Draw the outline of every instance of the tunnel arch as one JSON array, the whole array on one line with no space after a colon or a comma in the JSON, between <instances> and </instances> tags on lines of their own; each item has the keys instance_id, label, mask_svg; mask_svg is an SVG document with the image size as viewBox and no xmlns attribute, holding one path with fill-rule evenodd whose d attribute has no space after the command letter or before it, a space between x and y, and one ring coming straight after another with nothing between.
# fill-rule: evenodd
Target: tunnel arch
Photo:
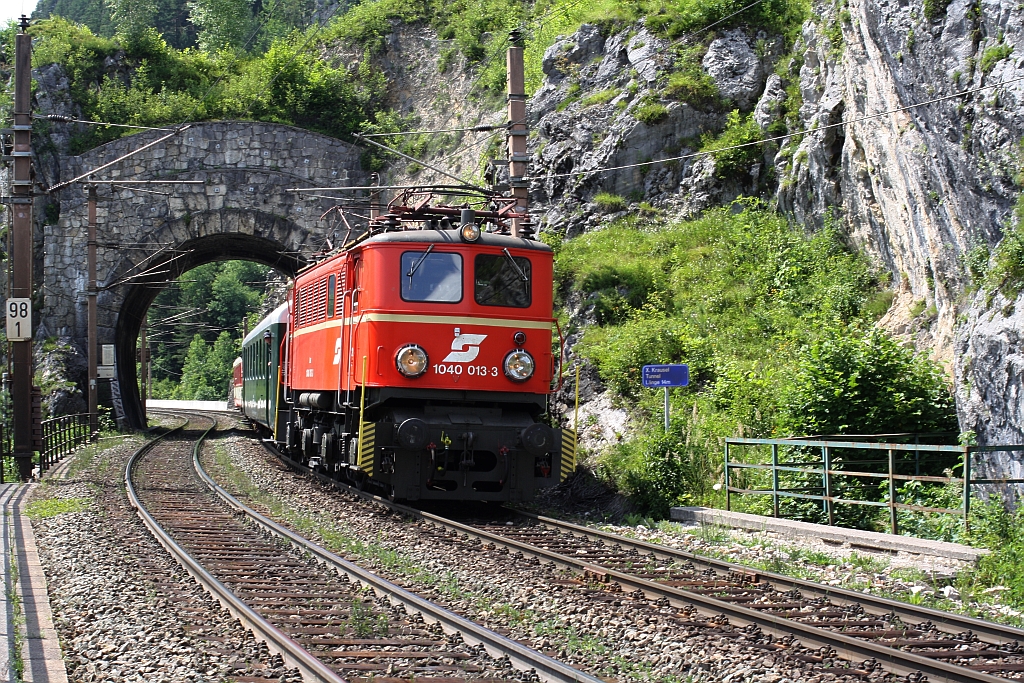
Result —
<instances>
[{"instance_id":1,"label":"tunnel arch","mask_svg":"<svg viewBox=\"0 0 1024 683\"><path fill-rule=\"evenodd\" d=\"M275 269L287 277L292 277L307 263L301 254L288 249L288 245L265 237L242 233L221 233L198 237L183 243L173 252L169 252L163 259L155 260L151 266L157 274L140 279L125 287L125 294L118 313L115 334L116 369L125 425L136 429L145 427L135 361L138 348L137 343L142 324L149 307L166 284L197 267L212 262L230 260L245 260L257 262Z\"/></svg>"},{"instance_id":2,"label":"tunnel arch","mask_svg":"<svg viewBox=\"0 0 1024 683\"><path fill-rule=\"evenodd\" d=\"M143 427L135 364L137 338L144 313L166 282L197 266L218 260L243 259L265 264L291 276L317 252L338 227L322 218L338 198L317 193L299 194L289 188L366 185L358 147L326 136L286 125L240 121L197 122L153 146L165 131L147 131L109 142L76 157L62 157L59 171L62 181L80 177L91 169L103 168L98 174L97 243L98 317L96 339L89 340L87 320L87 198L80 185L69 185L53 195L59 202L59 219L40 226L44 238L36 245L36 259L42 263L42 302L37 338L70 337L83 350L91 343L116 345L115 370L123 425L136 428ZM104 180L201 181L193 185L172 184L143 190L102 184Z\"/></svg>"}]
</instances>

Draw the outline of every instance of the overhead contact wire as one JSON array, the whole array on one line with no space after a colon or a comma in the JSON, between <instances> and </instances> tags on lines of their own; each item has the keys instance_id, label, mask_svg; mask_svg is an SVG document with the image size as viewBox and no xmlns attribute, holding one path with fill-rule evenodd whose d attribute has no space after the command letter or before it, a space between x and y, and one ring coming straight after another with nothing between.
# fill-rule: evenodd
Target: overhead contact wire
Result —
<instances>
[{"instance_id":1,"label":"overhead contact wire","mask_svg":"<svg viewBox=\"0 0 1024 683\"><path fill-rule=\"evenodd\" d=\"M868 115L845 121L824 125L750 142L733 145L712 150L694 152L689 154L644 162L602 168L536 176L527 176L527 180L542 180L576 176L587 176L611 171L628 169L716 154L726 151L759 145L853 124L886 116L953 99L969 94L999 87L1024 80L1024 76L997 83L967 90L922 102L888 110L880 113Z\"/></svg>"}]
</instances>

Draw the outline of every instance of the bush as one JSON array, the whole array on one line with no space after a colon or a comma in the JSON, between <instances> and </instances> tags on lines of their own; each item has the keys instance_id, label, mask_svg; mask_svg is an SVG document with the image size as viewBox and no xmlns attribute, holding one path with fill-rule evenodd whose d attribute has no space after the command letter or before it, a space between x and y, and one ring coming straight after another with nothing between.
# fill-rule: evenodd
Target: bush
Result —
<instances>
[{"instance_id":1,"label":"bush","mask_svg":"<svg viewBox=\"0 0 1024 683\"><path fill-rule=\"evenodd\" d=\"M954 404L946 375L938 364L893 339L876 327L864 334L830 331L801 350L795 376L787 394L782 425L789 433L799 435L872 434L914 432L957 432L958 428Z\"/></svg>"},{"instance_id":2,"label":"bush","mask_svg":"<svg viewBox=\"0 0 1024 683\"><path fill-rule=\"evenodd\" d=\"M743 118L737 109L728 114L725 130L717 137L707 134L702 139L701 152L711 152L715 159L715 176L725 178L748 173L751 166L759 161L763 154L763 144L754 144L764 139L761 130L751 114Z\"/></svg>"},{"instance_id":3,"label":"bush","mask_svg":"<svg viewBox=\"0 0 1024 683\"><path fill-rule=\"evenodd\" d=\"M116 41L95 37L88 29L57 18L36 23L30 30L38 39L32 62L37 67L52 63L61 64L68 76L72 98L81 107L84 118L115 123L156 126L203 119L245 117L300 126L337 137L347 137L367 121L372 120L381 109L385 82L381 73L365 58L350 71L343 66L336 68L313 56L316 51L298 51L309 37L300 33L273 42L261 56L238 56L230 52L207 54L193 50L175 50L151 31L124 52ZM119 128L92 127L72 141L72 151L76 153L129 133ZM107 73L103 61L118 54L126 68ZM216 89L212 85L224 76Z\"/></svg>"},{"instance_id":4,"label":"bush","mask_svg":"<svg viewBox=\"0 0 1024 683\"><path fill-rule=\"evenodd\" d=\"M652 430L644 436L615 446L599 461L599 474L628 496L639 513L666 518L672 505L705 503L712 494L717 467L704 449L688 447L677 435L661 433Z\"/></svg>"}]
</instances>

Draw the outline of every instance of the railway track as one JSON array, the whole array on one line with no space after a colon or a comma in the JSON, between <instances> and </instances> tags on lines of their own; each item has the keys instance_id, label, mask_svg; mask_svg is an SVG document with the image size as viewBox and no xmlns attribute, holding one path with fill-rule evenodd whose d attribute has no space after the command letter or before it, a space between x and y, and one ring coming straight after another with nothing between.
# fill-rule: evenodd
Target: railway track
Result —
<instances>
[{"instance_id":1,"label":"railway track","mask_svg":"<svg viewBox=\"0 0 1024 683\"><path fill-rule=\"evenodd\" d=\"M216 418L203 417L210 425L201 433L178 429L142 448L130 460L124 476L130 500L159 542L235 616L307 680L340 682L371 680L381 683L415 680L427 683L452 683L463 680L492 681L514 680L575 681L599 682L593 677L466 620L369 573L250 510L213 482L203 469L198 458L203 440L216 426ZM146 457L158 450L160 457Z\"/></svg>"},{"instance_id":2,"label":"railway track","mask_svg":"<svg viewBox=\"0 0 1024 683\"><path fill-rule=\"evenodd\" d=\"M874 678L881 669L917 681L992 682L1024 678L1024 630L798 579L756 571L749 568L539 516L519 513L511 525L458 521L394 503L348 487L322 475L310 473L326 482L404 515L432 524L437 537L459 537L483 551L512 553L518 558L573 570L580 585L603 586L605 591L623 597L647 599L677 609L675 624L719 633L767 635L757 646L821 666L834 666L837 657L853 664L845 673L862 678ZM299 464L284 458L289 465L308 471Z\"/></svg>"}]
</instances>

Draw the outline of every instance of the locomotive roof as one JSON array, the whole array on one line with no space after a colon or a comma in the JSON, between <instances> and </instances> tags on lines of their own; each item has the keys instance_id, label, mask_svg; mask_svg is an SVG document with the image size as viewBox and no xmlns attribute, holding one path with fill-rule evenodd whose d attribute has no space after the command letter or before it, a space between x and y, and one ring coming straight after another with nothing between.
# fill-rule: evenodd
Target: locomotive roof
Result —
<instances>
[{"instance_id":1,"label":"locomotive roof","mask_svg":"<svg viewBox=\"0 0 1024 683\"><path fill-rule=\"evenodd\" d=\"M288 316L288 303L286 302L277 308L257 324L249 334L243 339L242 346L246 346L258 338L261 338L264 331L274 324L283 324L287 322Z\"/></svg>"},{"instance_id":2,"label":"locomotive roof","mask_svg":"<svg viewBox=\"0 0 1024 683\"><path fill-rule=\"evenodd\" d=\"M380 233L360 243L359 247L374 244L399 242L404 243L440 243L460 245L480 245L541 251L552 251L549 246L539 241L523 239L505 235L483 232L478 240L472 243L466 243L460 238L458 229L446 230L423 229L425 230L408 230Z\"/></svg>"}]
</instances>

